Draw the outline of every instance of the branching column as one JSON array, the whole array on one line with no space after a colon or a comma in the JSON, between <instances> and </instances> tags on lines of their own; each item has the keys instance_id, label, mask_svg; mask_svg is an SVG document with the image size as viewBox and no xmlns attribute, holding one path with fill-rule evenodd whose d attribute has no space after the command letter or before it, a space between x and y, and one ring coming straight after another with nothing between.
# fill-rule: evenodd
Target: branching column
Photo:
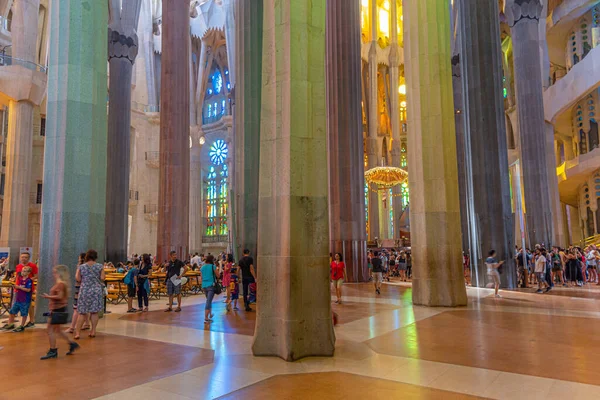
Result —
<instances>
[{"instance_id":1,"label":"branching column","mask_svg":"<svg viewBox=\"0 0 600 400\"><path fill-rule=\"evenodd\" d=\"M360 26L356 23L360 15L360 2L348 2L344 0L328 0L327 5L327 51L327 122L329 146L329 210L331 251L342 253L347 269L349 282L366 282L369 277L366 257L365 202L363 182L364 172L361 103L361 68L360 45L361 35Z\"/></svg>"},{"instance_id":2,"label":"branching column","mask_svg":"<svg viewBox=\"0 0 600 400\"><path fill-rule=\"evenodd\" d=\"M553 236L552 227L552 207L549 184L545 131L545 122L543 108L543 83L541 79L541 63L539 47L539 34L538 27L540 15L543 7L540 0L507 0L505 7L505 14L511 30L513 46L518 128L521 145L521 162L523 177L526 212L527 232L531 246L542 243L548 246L552 243Z\"/></svg>"},{"instance_id":3,"label":"branching column","mask_svg":"<svg viewBox=\"0 0 600 400\"><path fill-rule=\"evenodd\" d=\"M315 0L308 2L293 0L265 0L262 108L261 116L260 159L261 168L259 197L258 278L257 286L259 302L252 353L258 356L278 356L287 361L292 361L308 356L333 356L335 337L332 322L329 283L329 256L327 149L325 99L325 0Z\"/></svg>"},{"instance_id":4,"label":"branching column","mask_svg":"<svg viewBox=\"0 0 600 400\"><path fill-rule=\"evenodd\" d=\"M124 3L122 10L120 2L111 2L108 35L108 59L110 71L109 87L108 135L106 205L106 213L109 217L106 221L106 258L115 263L127 259L129 186L130 152L131 98L131 87L133 67L138 51L138 39L136 31L141 7L141 0L133 0Z\"/></svg>"},{"instance_id":5,"label":"branching column","mask_svg":"<svg viewBox=\"0 0 600 400\"><path fill-rule=\"evenodd\" d=\"M160 260L167 259L169 251L176 251L179 258L183 260L188 256L189 234L189 200L190 150L189 146L190 128L189 64L188 59L190 32L189 0L171 0L162 2L163 33L162 38L161 85L160 153L157 255Z\"/></svg>"},{"instance_id":6,"label":"branching column","mask_svg":"<svg viewBox=\"0 0 600 400\"><path fill-rule=\"evenodd\" d=\"M390 108L392 136L393 139L391 152L392 158L392 167L401 167L401 141L400 137L401 131L400 116L399 109L400 105L399 94L399 66L401 61L402 53L398 41L398 29L391 29L390 69ZM391 201L393 206L394 238L398 239L401 237L400 232L399 219L402 212L402 207L401 186L397 185L393 187L392 192L394 196ZM391 15L392 27L397 26L398 22L397 1L391 1Z\"/></svg>"},{"instance_id":7,"label":"branching column","mask_svg":"<svg viewBox=\"0 0 600 400\"><path fill-rule=\"evenodd\" d=\"M378 90L377 35L377 1L371 0L371 40L368 57L368 75L369 79L368 88L368 135L367 144L368 170L378 166L378 142L377 138L378 134ZM369 240L374 240L380 237L379 210L379 195L376 187L369 187L368 196L368 210Z\"/></svg>"},{"instance_id":8,"label":"branching column","mask_svg":"<svg viewBox=\"0 0 600 400\"><path fill-rule=\"evenodd\" d=\"M407 98L411 110L408 114L408 135L411 232L413 263L413 304L432 306L449 306L466 305L467 299L462 267L459 201L451 67L449 8L447 0L421 0L404 2L405 52L407 75Z\"/></svg>"},{"instance_id":9,"label":"branching column","mask_svg":"<svg viewBox=\"0 0 600 400\"><path fill-rule=\"evenodd\" d=\"M495 249L500 260L506 260L503 276L503 285L512 288L516 287L516 273L512 255L513 249L512 215L511 211L507 148L502 79L503 75L498 3L494 1L460 0L460 10L461 50L462 90L464 103L466 184L471 207L467 207L471 234L462 240L469 240L471 253L473 284L484 288L488 281L485 263L489 250Z\"/></svg>"}]
</instances>

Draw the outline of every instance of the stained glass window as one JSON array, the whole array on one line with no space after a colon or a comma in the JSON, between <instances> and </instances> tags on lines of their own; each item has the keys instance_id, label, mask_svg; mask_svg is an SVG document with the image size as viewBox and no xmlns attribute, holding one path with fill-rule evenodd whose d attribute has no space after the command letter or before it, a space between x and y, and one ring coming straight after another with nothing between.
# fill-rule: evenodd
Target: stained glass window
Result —
<instances>
[{"instance_id":1,"label":"stained glass window","mask_svg":"<svg viewBox=\"0 0 600 400\"><path fill-rule=\"evenodd\" d=\"M229 182L228 168L225 162L228 154L228 146L224 140L218 138L211 146L209 152L209 157L212 164L209 168L206 184L206 217L207 221L206 236L223 236L228 235L228 205Z\"/></svg>"},{"instance_id":2,"label":"stained glass window","mask_svg":"<svg viewBox=\"0 0 600 400\"><path fill-rule=\"evenodd\" d=\"M209 154L210 159L213 164L218 165L223 164L228 154L228 147L224 140L218 138L213 144L210 149Z\"/></svg>"},{"instance_id":3,"label":"stained glass window","mask_svg":"<svg viewBox=\"0 0 600 400\"><path fill-rule=\"evenodd\" d=\"M365 180L365 190L364 188L365 196L365 217L367 233L368 235L369 217L368 207L369 205L369 191L368 184Z\"/></svg>"},{"instance_id":4,"label":"stained glass window","mask_svg":"<svg viewBox=\"0 0 600 400\"><path fill-rule=\"evenodd\" d=\"M228 165L224 164L220 173L221 179L220 178L219 197L219 235L227 235L228 233L227 217L228 211L227 192L228 194L228 171L227 166Z\"/></svg>"},{"instance_id":5,"label":"stained glass window","mask_svg":"<svg viewBox=\"0 0 600 400\"><path fill-rule=\"evenodd\" d=\"M404 142L401 146L401 165L399 165L403 168L406 168L407 166L407 148L405 143Z\"/></svg>"},{"instance_id":6,"label":"stained glass window","mask_svg":"<svg viewBox=\"0 0 600 400\"><path fill-rule=\"evenodd\" d=\"M408 184L409 183L405 182L401 184L401 192L403 207L406 208L406 207L409 203L409 189Z\"/></svg>"},{"instance_id":7,"label":"stained glass window","mask_svg":"<svg viewBox=\"0 0 600 400\"><path fill-rule=\"evenodd\" d=\"M206 189L206 220L207 218L206 236L215 236L217 233L217 190L216 175L215 167L211 166L208 171Z\"/></svg>"},{"instance_id":8,"label":"stained glass window","mask_svg":"<svg viewBox=\"0 0 600 400\"><path fill-rule=\"evenodd\" d=\"M223 80L220 72L217 69L214 74L212 80L215 93L217 94L221 93L223 85Z\"/></svg>"},{"instance_id":9,"label":"stained glass window","mask_svg":"<svg viewBox=\"0 0 600 400\"><path fill-rule=\"evenodd\" d=\"M389 210L390 230L390 237L393 238L394 236L394 220L393 199L393 194L392 189L389 189Z\"/></svg>"},{"instance_id":10,"label":"stained glass window","mask_svg":"<svg viewBox=\"0 0 600 400\"><path fill-rule=\"evenodd\" d=\"M226 108L226 100L224 99L222 100L221 109L221 114L222 116L225 112Z\"/></svg>"},{"instance_id":11,"label":"stained glass window","mask_svg":"<svg viewBox=\"0 0 600 400\"><path fill-rule=\"evenodd\" d=\"M213 116L217 116L217 102L214 102L213 107Z\"/></svg>"}]
</instances>

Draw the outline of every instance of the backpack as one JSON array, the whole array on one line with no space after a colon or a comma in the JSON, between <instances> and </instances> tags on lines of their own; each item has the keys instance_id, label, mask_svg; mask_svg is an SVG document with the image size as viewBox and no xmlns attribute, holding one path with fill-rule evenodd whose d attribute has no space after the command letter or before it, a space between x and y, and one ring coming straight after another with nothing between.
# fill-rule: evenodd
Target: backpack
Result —
<instances>
[{"instance_id":1,"label":"backpack","mask_svg":"<svg viewBox=\"0 0 600 400\"><path fill-rule=\"evenodd\" d=\"M124 278L123 282L127 285L130 286L134 286L135 284L135 283L132 276L133 275L132 273L135 268L133 268L129 270Z\"/></svg>"}]
</instances>

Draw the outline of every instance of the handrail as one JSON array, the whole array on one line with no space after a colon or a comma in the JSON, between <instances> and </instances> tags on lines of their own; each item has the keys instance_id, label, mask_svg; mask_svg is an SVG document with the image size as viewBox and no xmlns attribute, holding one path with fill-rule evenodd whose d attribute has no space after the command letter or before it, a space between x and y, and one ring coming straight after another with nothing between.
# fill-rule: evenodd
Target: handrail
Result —
<instances>
[{"instance_id":1,"label":"handrail","mask_svg":"<svg viewBox=\"0 0 600 400\"><path fill-rule=\"evenodd\" d=\"M9 27L11 20L8 19L8 18L1 16L0 17L0 29L3 29L7 31L10 31Z\"/></svg>"},{"instance_id":2,"label":"handrail","mask_svg":"<svg viewBox=\"0 0 600 400\"><path fill-rule=\"evenodd\" d=\"M38 64L32 62L9 56L0 53L0 66L4 66L19 65L31 70L44 73L47 73L48 68Z\"/></svg>"}]
</instances>

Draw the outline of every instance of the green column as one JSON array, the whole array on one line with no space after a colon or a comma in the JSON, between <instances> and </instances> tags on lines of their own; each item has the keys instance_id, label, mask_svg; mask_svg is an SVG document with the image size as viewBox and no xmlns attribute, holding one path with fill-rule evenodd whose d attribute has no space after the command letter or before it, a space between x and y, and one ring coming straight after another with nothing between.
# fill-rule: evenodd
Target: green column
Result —
<instances>
[{"instance_id":1,"label":"green column","mask_svg":"<svg viewBox=\"0 0 600 400\"><path fill-rule=\"evenodd\" d=\"M47 119L44 160L44 182L40 247L40 280L37 293L47 292L53 282L52 269L57 263L71 266L74 275L78 254L92 247L98 251L101 263L104 255L105 207L107 130L107 7L105 2L86 0L62 0L51 2L51 8ZM43 321L42 314L47 308L47 301L37 296L36 321Z\"/></svg>"},{"instance_id":2,"label":"green column","mask_svg":"<svg viewBox=\"0 0 600 400\"><path fill-rule=\"evenodd\" d=\"M325 0L300 1L294 0L264 0L263 67L260 154L258 241L258 293L259 303L253 349L254 355L277 356L290 362L307 356L333 356L335 339L332 322L329 282L328 175L325 90Z\"/></svg>"},{"instance_id":3,"label":"green column","mask_svg":"<svg viewBox=\"0 0 600 400\"><path fill-rule=\"evenodd\" d=\"M259 152L260 148L262 72L263 24L263 0L255 0L251 2L238 1L235 3L236 11L236 58L235 106L234 110L235 126L235 210L236 226L235 230L238 234L235 253L240 256L244 248L249 249L252 255L256 255L257 247L258 221Z\"/></svg>"}]
</instances>

